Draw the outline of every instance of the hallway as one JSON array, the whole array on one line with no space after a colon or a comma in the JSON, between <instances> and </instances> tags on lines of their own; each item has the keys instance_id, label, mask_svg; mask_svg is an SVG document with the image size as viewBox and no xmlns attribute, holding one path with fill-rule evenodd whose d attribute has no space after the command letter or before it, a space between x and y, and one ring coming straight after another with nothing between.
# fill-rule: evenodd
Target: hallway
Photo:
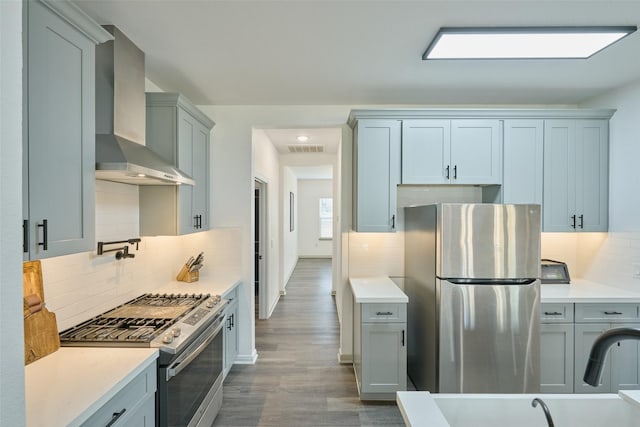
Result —
<instances>
[{"instance_id":1,"label":"hallway","mask_svg":"<svg viewBox=\"0 0 640 427\"><path fill-rule=\"evenodd\" d=\"M331 295L331 259L300 259L287 285L286 296L282 297L270 319L256 321L256 348L259 356L256 365L234 365L224 384L224 400L214 426L236 426L240 427L269 426L289 427L300 426L404 426L399 410L393 403L363 403L359 400L352 365L339 365L337 358L339 343L339 328L334 299Z\"/></svg>"}]
</instances>

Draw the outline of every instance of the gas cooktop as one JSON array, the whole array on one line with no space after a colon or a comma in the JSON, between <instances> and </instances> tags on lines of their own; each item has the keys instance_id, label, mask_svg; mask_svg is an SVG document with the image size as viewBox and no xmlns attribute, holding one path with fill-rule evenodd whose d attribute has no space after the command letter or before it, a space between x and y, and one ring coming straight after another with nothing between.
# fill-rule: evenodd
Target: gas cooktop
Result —
<instances>
[{"instance_id":1,"label":"gas cooktop","mask_svg":"<svg viewBox=\"0 0 640 427\"><path fill-rule=\"evenodd\" d=\"M186 341L191 334L196 333L213 318L223 316L222 311L227 302L220 297L207 294L149 294L140 296L126 303L60 333L61 346L93 346L154 347L173 352L179 341Z\"/></svg>"}]
</instances>

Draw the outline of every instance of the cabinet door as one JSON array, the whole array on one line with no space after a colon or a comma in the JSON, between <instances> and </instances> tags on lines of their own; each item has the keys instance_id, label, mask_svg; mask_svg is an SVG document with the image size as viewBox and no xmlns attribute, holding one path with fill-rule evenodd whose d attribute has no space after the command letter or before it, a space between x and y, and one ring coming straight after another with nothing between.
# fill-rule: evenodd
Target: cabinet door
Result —
<instances>
[{"instance_id":1,"label":"cabinet door","mask_svg":"<svg viewBox=\"0 0 640 427\"><path fill-rule=\"evenodd\" d=\"M618 390L640 389L640 342L633 340L625 340L618 343L611 347L610 351L611 357L611 392L618 392ZM628 324L612 325L612 327L618 327L639 328L640 324Z\"/></svg>"},{"instance_id":2,"label":"cabinet door","mask_svg":"<svg viewBox=\"0 0 640 427\"><path fill-rule=\"evenodd\" d=\"M238 307L237 302L232 302L227 311L227 319L224 328L224 333L223 337L224 341L224 376L226 376L233 365L237 356L238 350L238 334L237 329Z\"/></svg>"},{"instance_id":3,"label":"cabinet door","mask_svg":"<svg viewBox=\"0 0 640 427\"><path fill-rule=\"evenodd\" d=\"M500 122L496 120L451 120L451 183L460 184L501 184L502 158L502 139Z\"/></svg>"},{"instance_id":4,"label":"cabinet door","mask_svg":"<svg viewBox=\"0 0 640 427\"><path fill-rule=\"evenodd\" d=\"M574 385L574 354L573 350L574 346L574 328L573 324L543 324L540 325L541 335L540 348L541 346L541 357L540 361L541 371L541 387L540 391L544 393L573 393Z\"/></svg>"},{"instance_id":5,"label":"cabinet door","mask_svg":"<svg viewBox=\"0 0 640 427\"><path fill-rule=\"evenodd\" d=\"M610 328L610 324L604 323L595 323L593 324L575 324L575 380L574 387L575 393L607 393L611 391L611 352L607 355L599 387L593 387L583 382L583 378L592 345L599 335Z\"/></svg>"},{"instance_id":6,"label":"cabinet door","mask_svg":"<svg viewBox=\"0 0 640 427\"><path fill-rule=\"evenodd\" d=\"M407 360L405 340L406 323L398 323L379 324L375 323L363 323L362 328L362 378L361 393L393 393L399 390L406 390L406 366Z\"/></svg>"},{"instance_id":7,"label":"cabinet door","mask_svg":"<svg viewBox=\"0 0 640 427\"><path fill-rule=\"evenodd\" d=\"M209 130L204 126L198 123L195 130L193 145L193 178L197 181L192 193L193 199L193 215L198 216L197 227L197 231L209 230Z\"/></svg>"},{"instance_id":8,"label":"cabinet door","mask_svg":"<svg viewBox=\"0 0 640 427\"><path fill-rule=\"evenodd\" d=\"M558 232L575 231L575 224L578 219L574 217L575 213L576 163L575 120L545 120L544 137L544 177L543 208L543 231L552 232Z\"/></svg>"},{"instance_id":9,"label":"cabinet door","mask_svg":"<svg viewBox=\"0 0 640 427\"><path fill-rule=\"evenodd\" d=\"M503 203L526 204L542 204L543 170L543 148L544 138L543 134L544 124L543 120L504 120L504 139L503 143L504 163L503 189Z\"/></svg>"},{"instance_id":10,"label":"cabinet door","mask_svg":"<svg viewBox=\"0 0 640 427\"><path fill-rule=\"evenodd\" d=\"M178 167L183 171L194 178L194 142L196 138L197 131L197 122L193 117L183 110L178 107L178 142L177 146L178 154ZM178 226L179 234L188 234L196 231L197 220L193 211L194 190L194 186L182 185L178 189Z\"/></svg>"},{"instance_id":11,"label":"cabinet door","mask_svg":"<svg viewBox=\"0 0 640 427\"><path fill-rule=\"evenodd\" d=\"M451 175L450 166L450 128L451 124L449 120L437 120L403 120L402 125L402 184L444 184L449 183Z\"/></svg>"},{"instance_id":12,"label":"cabinet door","mask_svg":"<svg viewBox=\"0 0 640 427\"><path fill-rule=\"evenodd\" d=\"M576 199L577 231L608 231L608 123L603 120L577 120L576 125L576 189L575 193Z\"/></svg>"},{"instance_id":13,"label":"cabinet door","mask_svg":"<svg viewBox=\"0 0 640 427\"><path fill-rule=\"evenodd\" d=\"M27 137L29 246L30 258L37 259L92 250L94 245L95 197L94 44L74 28L39 2L27 2L28 14L28 131ZM44 220L47 221L46 231L47 249L42 244L45 238Z\"/></svg>"},{"instance_id":14,"label":"cabinet door","mask_svg":"<svg viewBox=\"0 0 640 427\"><path fill-rule=\"evenodd\" d=\"M362 120L357 123L354 161L356 170L354 223L356 231L365 232L386 232L395 231L397 195L397 186L400 182L400 156L401 146L400 142L401 134L400 122L396 120Z\"/></svg>"}]
</instances>

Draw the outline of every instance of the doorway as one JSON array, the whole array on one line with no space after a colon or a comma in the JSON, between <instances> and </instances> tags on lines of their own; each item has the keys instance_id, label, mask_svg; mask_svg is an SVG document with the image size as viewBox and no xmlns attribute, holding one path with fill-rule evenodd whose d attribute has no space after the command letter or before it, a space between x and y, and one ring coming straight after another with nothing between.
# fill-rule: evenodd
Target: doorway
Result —
<instances>
[{"instance_id":1,"label":"doorway","mask_svg":"<svg viewBox=\"0 0 640 427\"><path fill-rule=\"evenodd\" d=\"M266 207L267 189L267 183L259 179L255 179L254 202L254 302L255 318L264 320L267 316L266 301L267 284L266 283L266 244L267 240L266 235L266 219L267 211Z\"/></svg>"}]
</instances>

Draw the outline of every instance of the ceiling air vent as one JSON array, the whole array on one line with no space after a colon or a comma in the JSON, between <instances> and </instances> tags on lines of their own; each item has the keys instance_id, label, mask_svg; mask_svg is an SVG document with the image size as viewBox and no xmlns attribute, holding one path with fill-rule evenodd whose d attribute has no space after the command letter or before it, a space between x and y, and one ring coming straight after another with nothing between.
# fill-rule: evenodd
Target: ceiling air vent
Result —
<instances>
[{"instance_id":1,"label":"ceiling air vent","mask_svg":"<svg viewBox=\"0 0 640 427\"><path fill-rule=\"evenodd\" d=\"M310 144L295 144L293 145L288 145L289 152L294 153L324 153L324 145Z\"/></svg>"}]
</instances>

